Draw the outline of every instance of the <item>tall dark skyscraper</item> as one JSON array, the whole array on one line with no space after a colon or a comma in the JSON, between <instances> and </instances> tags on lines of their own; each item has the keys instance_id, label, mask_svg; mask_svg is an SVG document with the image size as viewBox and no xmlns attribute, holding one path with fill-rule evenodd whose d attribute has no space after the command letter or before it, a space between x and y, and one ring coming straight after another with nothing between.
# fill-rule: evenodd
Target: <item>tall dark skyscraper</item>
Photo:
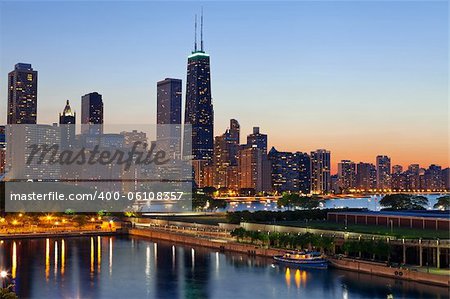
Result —
<instances>
[{"instance_id":1,"label":"tall dark skyscraper","mask_svg":"<svg viewBox=\"0 0 450 299\"><path fill-rule=\"evenodd\" d=\"M103 115L103 106L102 95L96 92L93 92L82 96L82 101L81 122L82 126L81 129L83 134L103 134L103 124L104 120Z\"/></svg>"},{"instance_id":2,"label":"tall dark skyscraper","mask_svg":"<svg viewBox=\"0 0 450 299\"><path fill-rule=\"evenodd\" d=\"M192 133L185 133L185 144L189 142L191 137L192 156L194 160L203 160L207 163L212 162L214 145L213 130L214 132L214 116L211 92L210 67L210 56L204 51L203 42L203 14L201 20L201 38L200 51L197 47L197 38L195 38L194 50L188 58L187 72L186 95L185 118L184 122L191 125ZM195 22L195 31L197 31L197 22Z\"/></svg>"},{"instance_id":3,"label":"tall dark skyscraper","mask_svg":"<svg viewBox=\"0 0 450 299\"><path fill-rule=\"evenodd\" d=\"M37 120L37 71L33 70L32 64L19 63L15 65L15 69L8 74L8 107L7 124L36 124Z\"/></svg>"},{"instance_id":4,"label":"tall dark skyscraper","mask_svg":"<svg viewBox=\"0 0 450 299\"><path fill-rule=\"evenodd\" d=\"M75 139L75 133L76 115L74 111L72 110L70 105L69 100L67 100L66 105L62 113L59 114L59 122L61 129L61 144L62 148L67 148L73 146L73 143Z\"/></svg>"},{"instance_id":5,"label":"tall dark skyscraper","mask_svg":"<svg viewBox=\"0 0 450 299\"><path fill-rule=\"evenodd\" d=\"M166 150L179 155L181 148L181 116L182 80L178 79L167 78L157 83L157 142Z\"/></svg>"}]
</instances>

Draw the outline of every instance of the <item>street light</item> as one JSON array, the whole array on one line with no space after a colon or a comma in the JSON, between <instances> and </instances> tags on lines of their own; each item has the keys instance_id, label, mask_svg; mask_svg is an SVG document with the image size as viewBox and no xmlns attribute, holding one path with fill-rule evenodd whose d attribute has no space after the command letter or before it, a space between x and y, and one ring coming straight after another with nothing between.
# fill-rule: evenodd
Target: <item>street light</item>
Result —
<instances>
[{"instance_id":1,"label":"street light","mask_svg":"<svg viewBox=\"0 0 450 299\"><path fill-rule=\"evenodd\" d=\"M0 275L2 279L2 287L5 288L6 286L6 279L8 274L7 273L5 270L2 270L0 273Z\"/></svg>"}]
</instances>

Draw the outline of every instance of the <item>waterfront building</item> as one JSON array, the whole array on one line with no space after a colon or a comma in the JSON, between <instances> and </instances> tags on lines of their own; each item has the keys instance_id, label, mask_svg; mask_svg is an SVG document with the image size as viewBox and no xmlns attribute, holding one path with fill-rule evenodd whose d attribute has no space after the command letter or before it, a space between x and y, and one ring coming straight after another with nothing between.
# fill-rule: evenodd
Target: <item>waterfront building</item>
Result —
<instances>
[{"instance_id":1,"label":"waterfront building","mask_svg":"<svg viewBox=\"0 0 450 299\"><path fill-rule=\"evenodd\" d=\"M338 163L338 186L340 193L345 193L350 191L351 190L356 188L356 164L353 162L349 160L342 160L342 161Z\"/></svg>"},{"instance_id":2,"label":"waterfront building","mask_svg":"<svg viewBox=\"0 0 450 299\"><path fill-rule=\"evenodd\" d=\"M37 97L38 75L37 71L33 70L32 64L19 63L15 65L15 69L8 74L8 107L7 124L37 124Z\"/></svg>"},{"instance_id":3,"label":"waterfront building","mask_svg":"<svg viewBox=\"0 0 450 299\"><path fill-rule=\"evenodd\" d=\"M102 95L96 92L92 92L83 96L81 100L81 130L82 134L103 134L104 112L104 106L103 104Z\"/></svg>"},{"instance_id":4,"label":"waterfront building","mask_svg":"<svg viewBox=\"0 0 450 299\"><path fill-rule=\"evenodd\" d=\"M182 80L180 79L167 78L157 83L157 139L158 147L166 151L171 156L181 156L181 117L182 85Z\"/></svg>"},{"instance_id":5,"label":"waterfront building","mask_svg":"<svg viewBox=\"0 0 450 299\"><path fill-rule=\"evenodd\" d=\"M36 125L31 125L9 127L10 133L14 138L8 140L7 153L6 159L7 165L8 179L23 180L56 180L60 179L60 163L51 163L52 158L58 159L58 155L47 155L41 160L36 157L30 160L31 154L33 150L33 145L47 145L50 147L60 145L60 130L57 124L51 125Z\"/></svg>"},{"instance_id":6,"label":"waterfront building","mask_svg":"<svg viewBox=\"0 0 450 299\"><path fill-rule=\"evenodd\" d=\"M446 168L442 170L442 174L443 188L448 191L450 190L450 168L446 167L448 168Z\"/></svg>"},{"instance_id":7,"label":"waterfront building","mask_svg":"<svg viewBox=\"0 0 450 299\"><path fill-rule=\"evenodd\" d=\"M0 126L0 177L5 173L6 161L6 130L5 126Z\"/></svg>"},{"instance_id":8,"label":"waterfront building","mask_svg":"<svg viewBox=\"0 0 450 299\"><path fill-rule=\"evenodd\" d=\"M420 190L420 177L419 172L420 168L419 164L411 164L410 166L409 164L407 171L405 172L406 180L406 189L411 190Z\"/></svg>"},{"instance_id":9,"label":"waterfront building","mask_svg":"<svg viewBox=\"0 0 450 299\"><path fill-rule=\"evenodd\" d=\"M319 149L311 152L311 188L312 188L311 192L315 194L325 194L331 192L331 177L330 173L331 165L331 155L330 151L323 149Z\"/></svg>"},{"instance_id":10,"label":"waterfront building","mask_svg":"<svg viewBox=\"0 0 450 299\"><path fill-rule=\"evenodd\" d=\"M271 163L272 171L271 170L272 184L272 189L280 194L287 191L294 192L299 192L303 194L309 194L311 191L311 166L309 154L298 152L293 153L291 152L280 152L273 147L269 152L268 157Z\"/></svg>"},{"instance_id":11,"label":"waterfront building","mask_svg":"<svg viewBox=\"0 0 450 299\"><path fill-rule=\"evenodd\" d=\"M425 182L425 188L426 190L435 191L443 189L442 178L442 171L441 166L435 165L436 164L431 164L427 170L426 169L424 174Z\"/></svg>"},{"instance_id":12,"label":"waterfront building","mask_svg":"<svg viewBox=\"0 0 450 299\"><path fill-rule=\"evenodd\" d=\"M376 156L377 181L377 188L379 189L386 190L391 188L391 161L390 157L383 155Z\"/></svg>"},{"instance_id":13,"label":"waterfront building","mask_svg":"<svg viewBox=\"0 0 450 299\"><path fill-rule=\"evenodd\" d=\"M194 48L193 52L188 56L187 71L186 94L185 116L184 123L190 125L190 130L185 131L184 143L191 149L191 153L184 152L184 156L189 156L194 160L199 160L204 161L208 164L212 163L214 148L214 140L213 136L214 128L214 115L211 91L210 66L210 56L204 51L203 38L203 14L201 20L201 40L200 49L197 48L197 41L195 38ZM199 174L195 174L197 177Z\"/></svg>"},{"instance_id":14,"label":"waterfront building","mask_svg":"<svg viewBox=\"0 0 450 299\"><path fill-rule=\"evenodd\" d=\"M356 181L356 183L357 189L366 191L374 189L376 189L376 168L374 164L361 162L357 164Z\"/></svg>"}]
</instances>

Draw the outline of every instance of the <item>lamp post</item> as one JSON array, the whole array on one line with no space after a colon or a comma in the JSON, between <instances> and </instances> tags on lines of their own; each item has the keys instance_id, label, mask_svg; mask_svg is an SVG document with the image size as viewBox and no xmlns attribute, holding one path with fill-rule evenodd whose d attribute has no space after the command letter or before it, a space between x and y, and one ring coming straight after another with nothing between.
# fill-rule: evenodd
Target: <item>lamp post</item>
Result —
<instances>
[{"instance_id":1,"label":"lamp post","mask_svg":"<svg viewBox=\"0 0 450 299\"><path fill-rule=\"evenodd\" d=\"M2 287L5 288L6 288L6 284L7 272L3 270L1 272L0 270L0 274L2 281Z\"/></svg>"}]
</instances>

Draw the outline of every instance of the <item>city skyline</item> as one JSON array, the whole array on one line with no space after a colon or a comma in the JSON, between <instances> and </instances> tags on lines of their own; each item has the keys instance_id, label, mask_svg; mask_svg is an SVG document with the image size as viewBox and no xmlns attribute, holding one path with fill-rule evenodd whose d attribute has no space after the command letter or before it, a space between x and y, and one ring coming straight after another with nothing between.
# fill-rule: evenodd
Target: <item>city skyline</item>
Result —
<instances>
[{"instance_id":1,"label":"city skyline","mask_svg":"<svg viewBox=\"0 0 450 299\"><path fill-rule=\"evenodd\" d=\"M423 167L433 164L438 164L444 167L448 167L448 131L445 99L434 99L436 105L432 105L431 100L412 102L419 106L409 112L405 105L400 111L398 105L405 104L403 99L392 102L392 110L383 110L387 117L373 120L373 112L377 112L372 102L359 103L360 110L354 109L353 119L349 120L347 110L351 109L352 101L344 101L340 103L345 109L336 107L330 102L333 98L328 97L323 99L323 104L316 106L320 111L312 109L308 110L300 117L295 113L286 111L286 105L296 107L294 102L297 97L289 98L284 101L280 99L275 99L276 105L271 109L267 101L258 101L260 94L259 89L253 89L254 97L248 97L247 90L241 91L241 96L249 100L244 103L242 97L238 100L224 96L228 92L223 89L235 89L235 85L226 80L222 81L218 76L223 75L223 68L230 69L222 64L231 62L228 57L216 49L218 39L214 32L218 30L214 17L216 5L209 4L205 7L206 27L206 47L212 56L211 62L213 87L214 91L213 98L216 119L214 137L224 131L230 118L238 119L243 130L243 134L249 133L253 126L260 126L263 132L269 135L269 149L273 146L282 151L298 151L307 152L322 148L332 151L332 173L336 172L337 161L344 160L361 161L375 163L376 155L386 155L392 158L393 164L401 164L406 168L409 164L418 163ZM115 89L120 95L121 90L113 86L106 89L103 81L98 82L98 88L92 87L96 84L91 82L85 86L93 90L80 89L78 95L74 96L74 87L70 86L67 90L67 96L60 96L56 99L57 94L63 94L65 83L50 73L44 73L54 62L45 63L25 60L17 58L10 66L5 63L11 59L6 54L2 54L1 69L5 77L16 62L30 62L39 73L38 106L38 123L45 123L57 122L57 115L63 102L67 99L71 101L73 109L80 115L81 110L79 100L83 94L96 91L103 95L105 107L105 123L130 123L128 119L135 120L147 119L149 123L155 123L156 107L156 95L152 95L156 82L166 77L185 78L185 71L169 74L159 65L160 76L155 80L145 78L146 93L139 97L138 102L131 98L130 103L149 107L135 116L131 112L128 118L114 120L114 115L122 110L117 107L120 97L110 93ZM169 57L176 61L177 69L184 68L186 57L192 49L194 12L188 16L184 16L182 20L189 19L184 25L191 34L179 38L183 40L182 57ZM247 65L252 65L252 57L248 57L248 61L241 65L245 69L238 69L235 74L240 77L242 73L252 73L262 69L247 69ZM314 85L305 87L304 82L300 81L309 73L299 72L299 88L305 88L311 91ZM337 114L342 113L343 123L329 123L337 119L330 116L331 111ZM54 87L56 91L53 101L49 101L48 89ZM327 125L314 127L313 120L319 120ZM415 123L405 122L407 118L416 115ZM86 80L82 76L76 77L69 72L68 78ZM368 119L375 123L378 119L378 123L368 127L365 123ZM447 76L445 72L441 74L439 68L434 68L432 72ZM143 56L138 58L148 65L147 56ZM305 99L298 95L299 102L305 106ZM282 113L287 113L287 117L280 115L274 121L273 116ZM254 88L255 80L248 82L250 89ZM274 91L269 87L262 90L270 94ZM1 80L1 90L5 90L5 80ZM6 91L0 94L2 101L6 98ZM56 80L56 86L49 82L49 78ZM268 80L275 78L277 71L273 76L266 75ZM242 53L230 51L233 57ZM411 9L412 15L416 17L417 10ZM104 76L109 74L110 69L104 69ZM236 100L243 109L236 109ZM399 122L392 124L393 115ZM276 58L280 60L280 55L272 52ZM316 86L318 93L324 86ZM119 78L125 78L115 73L111 73ZM348 69L342 69L343 73L348 74ZM0 120L4 123L4 116L2 113ZM367 130L361 135L361 127ZM428 154L431 147L433 151L433 155ZM377 103L386 105L385 100ZM422 38L428 37L422 31ZM324 71L331 70L325 65ZM429 9L433 9L436 5L430 5ZM264 14L263 9L256 14ZM124 85L124 90L128 90L128 85ZM265 110L266 114L261 114L261 109ZM146 117L141 117L140 113L145 113ZM8 5L1 3L3 9ZM4 15L5 10L1 9L1 14ZM349 87L343 84L342 89ZM97 73L93 67L92 73ZM274 82L275 87L280 82ZM421 110L424 115L418 115ZM8 40L8 36L1 38ZM359 122L355 128L355 121ZM245 109L248 104L251 108ZM351 122L345 124L344 120ZM166 48L170 49L170 43ZM183 95L187 92L183 89ZM7 53L10 48L6 47ZM182 63L178 66L180 59ZM92 74L87 75L89 79ZM174 68L170 66L168 70ZM388 73L383 73L388 77ZM238 82L238 86L243 86ZM342 130L343 125L346 129ZM366 109L375 109L371 111ZM278 9L275 14L279 13Z\"/></svg>"}]
</instances>

